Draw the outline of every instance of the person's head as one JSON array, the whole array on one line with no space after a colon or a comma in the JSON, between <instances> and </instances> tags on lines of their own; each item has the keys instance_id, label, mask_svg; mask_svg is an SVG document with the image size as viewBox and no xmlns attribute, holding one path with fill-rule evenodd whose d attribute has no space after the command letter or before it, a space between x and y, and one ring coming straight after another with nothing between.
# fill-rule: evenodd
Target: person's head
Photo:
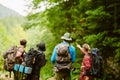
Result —
<instances>
[{"instance_id":1,"label":"person's head","mask_svg":"<svg viewBox=\"0 0 120 80\"><path fill-rule=\"evenodd\" d=\"M25 39L21 39L23 40L20 40L20 45L22 45L26 47L27 41Z\"/></svg>"},{"instance_id":2,"label":"person's head","mask_svg":"<svg viewBox=\"0 0 120 80\"><path fill-rule=\"evenodd\" d=\"M39 49L37 50L43 51L47 50L46 49L45 43L44 42L41 42L35 46Z\"/></svg>"},{"instance_id":3,"label":"person's head","mask_svg":"<svg viewBox=\"0 0 120 80\"><path fill-rule=\"evenodd\" d=\"M85 43L85 44L82 45L82 47L86 52L90 53L91 49L89 45Z\"/></svg>"},{"instance_id":4,"label":"person's head","mask_svg":"<svg viewBox=\"0 0 120 80\"><path fill-rule=\"evenodd\" d=\"M61 38L63 40L67 42L71 42L72 40L71 35L70 37L70 33L66 32Z\"/></svg>"}]
</instances>

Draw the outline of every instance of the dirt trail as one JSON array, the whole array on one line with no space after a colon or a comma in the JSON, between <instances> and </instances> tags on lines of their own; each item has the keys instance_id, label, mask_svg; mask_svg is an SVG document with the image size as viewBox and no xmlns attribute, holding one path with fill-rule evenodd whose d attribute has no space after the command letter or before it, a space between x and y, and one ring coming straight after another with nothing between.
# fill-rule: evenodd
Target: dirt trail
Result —
<instances>
[{"instance_id":1,"label":"dirt trail","mask_svg":"<svg viewBox=\"0 0 120 80\"><path fill-rule=\"evenodd\" d=\"M12 71L11 75L11 79L9 73L9 72L2 72L4 73L0 73L0 80L14 80L14 75ZM41 77L40 80L42 80ZM49 79L52 80L54 79Z\"/></svg>"},{"instance_id":2,"label":"dirt trail","mask_svg":"<svg viewBox=\"0 0 120 80\"><path fill-rule=\"evenodd\" d=\"M11 79L10 76L9 72L5 72L7 71L0 73L0 80L14 80L14 77L13 79L14 76L12 71L11 73ZM50 78L46 80L55 80L55 78L53 77ZM41 77L40 80L42 80Z\"/></svg>"},{"instance_id":3,"label":"dirt trail","mask_svg":"<svg viewBox=\"0 0 120 80\"><path fill-rule=\"evenodd\" d=\"M50 78L46 80L55 80L55 78L53 77Z\"/></svg>"},{"instance_id":4,"label":"dirt trail","mask_svg":"<svg viewBox=\"0 0 120 80\"><path fill-rule=\"evenodd\" d=\"M1 74L0 75L0 80L14 80L13 77L13 72L11 75L11 79L9 73L10 72L5 72Z\"/></svg>"}]
</instances>

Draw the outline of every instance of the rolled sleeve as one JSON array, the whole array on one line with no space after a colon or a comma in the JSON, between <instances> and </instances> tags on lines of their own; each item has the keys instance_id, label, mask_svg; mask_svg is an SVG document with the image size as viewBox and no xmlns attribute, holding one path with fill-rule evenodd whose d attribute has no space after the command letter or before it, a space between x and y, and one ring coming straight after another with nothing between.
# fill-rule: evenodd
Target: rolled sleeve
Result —
<instances>
[{"instance_id":1,"label":"rolled sleeve","mask_svg":"<svg viewBox=\"0 0 120 80\"><path fill-rule=\"evenodd\" d=\"M52 54L51 58L51 62L54 64L56 60L56 47L55 47Z\"/></svg>"},{"instance_id":2,"label":"rolled sleeve","mask_svg":"<svg viewBox=\"0 0 120 80\"><path fill-rule=\"evenodd\" d=\"M69 47L71 57L71 61L74 62L75 62L76 58L76 51L74 47L72 46Z\"/></svg>"}]
</instances>

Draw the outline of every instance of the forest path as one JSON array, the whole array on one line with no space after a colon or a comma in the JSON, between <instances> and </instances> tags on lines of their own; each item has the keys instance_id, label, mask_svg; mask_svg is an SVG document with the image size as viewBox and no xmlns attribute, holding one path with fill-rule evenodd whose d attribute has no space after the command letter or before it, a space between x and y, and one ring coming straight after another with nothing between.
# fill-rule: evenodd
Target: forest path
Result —
<instances>
[{"instance_id":1,"label":"forest path","mask_svg":"<svg viewBox=\"0 0 120 80\"><path fill-rule=\"evenodd\" d=\"M2 72L4 73L0 73L0 80L14 80L13 77L13 73L11 73L11 79L10 76L9 72Z\"/></svg>"},{"instance_id":2,"label":"forest path","mask_svg":"<svg viewBox=\"0 0 120 80\"><path fill-rule=\"evenodd\" d=\"M13 76L14 77L13 71L11 74L11 79L10 76L9 72L5 72L7 71L0 73L0 80L14 80ZM55 80L55 78L53 77L50 78L46 80ZM41 77L40 80L42 80Z\"/></svg>"}]
</instances>

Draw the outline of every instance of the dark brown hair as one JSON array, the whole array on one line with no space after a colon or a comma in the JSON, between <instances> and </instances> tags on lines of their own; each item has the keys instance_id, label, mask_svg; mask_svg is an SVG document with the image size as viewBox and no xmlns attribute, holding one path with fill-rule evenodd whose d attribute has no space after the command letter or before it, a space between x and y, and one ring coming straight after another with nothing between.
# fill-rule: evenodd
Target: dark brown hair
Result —
<instances>
[{"instance_id":1,"label":"dark brown hair","mask_svg":"<svg viewBox=\"0 0 120 80\"><path fill-rule=\"evenodd\" d=\"M39 49L37 50L45 51L46 49L45 43L44 42L41 42L35 46Z\"/></svg>"},{"instance_id":2,"label":"dark brown hair","mask_svg":"<svg viewBox=\"0 0 120 80\"><path fill-rule=\"evenodd\" d=\"M23 40L20 40L20 45L26 45L27 41L25 39L21 39Z\"/></svg>"}]
</instances>

